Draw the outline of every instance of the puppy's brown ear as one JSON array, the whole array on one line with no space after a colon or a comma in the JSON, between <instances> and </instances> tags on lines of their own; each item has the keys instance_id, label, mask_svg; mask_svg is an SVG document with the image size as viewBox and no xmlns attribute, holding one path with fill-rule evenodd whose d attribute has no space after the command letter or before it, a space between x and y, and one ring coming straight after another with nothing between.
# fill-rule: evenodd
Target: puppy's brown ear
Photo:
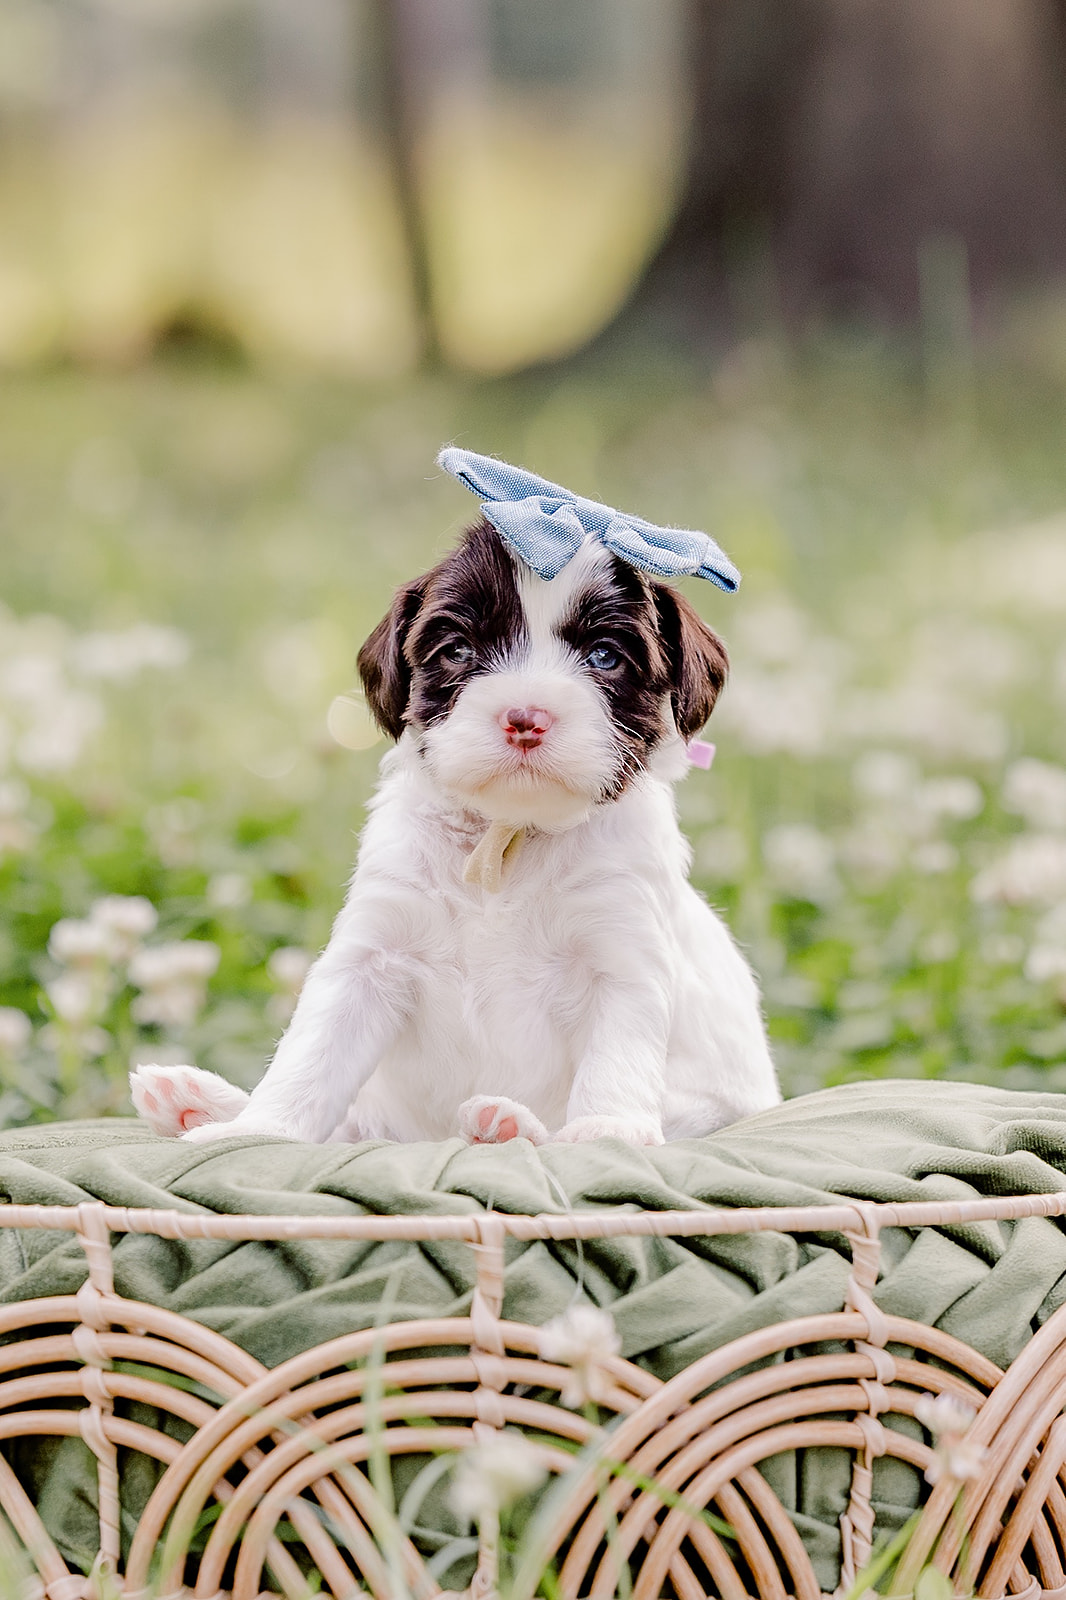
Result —
<instances>
[{"instance_id":1,"label":"puppy's brown ear","mask_svg":"<svg viewBox=\"0 0 1066 1600\"><path fill-rule=\"evenodd\" d=\"M362 646L357 659L358 668L369 707L377 723L392 739L399 740L404 730L404 719L410 693L411 669L405 655L406 639L424 598L426 578L422 577L406 584L397 593L389 611Z\"/></svg>"},{"instance_id":2,"label":"puppy's brown ear","mask_svg":"<svg viewBox=\"0 0 1066 1600\"><path fill-rule=\"evenodd\" d=\"M654 590L660 633L666 654L672 683L671 702L675 722L681 735L687 740L695 736L706 721L726 680L729 663L725 646L682 595L666 585L656 584Z\"/></svg>"}]
</instances>

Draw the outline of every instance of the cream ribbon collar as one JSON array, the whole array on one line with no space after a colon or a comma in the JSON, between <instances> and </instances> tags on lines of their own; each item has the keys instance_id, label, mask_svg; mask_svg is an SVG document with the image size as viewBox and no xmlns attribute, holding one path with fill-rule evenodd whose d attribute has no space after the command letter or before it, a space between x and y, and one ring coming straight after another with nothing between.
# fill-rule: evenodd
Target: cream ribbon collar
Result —
<instances>
[{"instance_id":1,"label":"cream ribbon collar","mask_svg":"<svg viewBox=\"0 0 1066 1600\"><path fill-rule=\"evenodd\" d=\"M517 825L500 821L490 823L481 839L468 858L463 871L463 882L492 893L498 893L501 889L505 864L513 862L524 844L528 831L525 825ZM715 753L715 746L700 739L694 739L688 742L686 753L691 764L706 770L711 766Z\"/></svg>"},{"instance_id":2,"label":"cream ribbon collar","mask_svg":"<svg viewBox=\"0 0 1066 1600\"><path fill-rule=\"evenodd\" d=\"M497 894L501 888L505 862L513 862L526 838L526 826L497 821L490 823L485 833L467 860L463 872L463 882Z\"/></svg>"}]
</instances>

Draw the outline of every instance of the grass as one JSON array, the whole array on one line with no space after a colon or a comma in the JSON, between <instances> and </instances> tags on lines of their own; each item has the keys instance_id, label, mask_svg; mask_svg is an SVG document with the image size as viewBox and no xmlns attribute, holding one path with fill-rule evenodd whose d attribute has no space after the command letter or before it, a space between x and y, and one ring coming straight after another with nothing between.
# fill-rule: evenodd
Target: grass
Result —
<instances>
[{"instance_id":1,"label":"grass","mask_svg":"<svg viewBox=\"0 0 1066 1600\"><path fill-rule=\"evenodd\" d=\"M943 1076L1040 1089L1066 1088L1066 635L1066 451L1066 397L1048 378L1005 365L932 372L898 349L837 343L795 354L751 342L707 376L646 365L575 369L491 382L435 376L377 389L176 359L117 376L59 370L6 379L0 400L0 754L0 1116L9 1124L126 1110L125 1076L132 1059L190 1059L252 1084L284 1020L301 958L269 962L276 949L317 950L339 902L379 751L340 748L325 726L330 702L353 685L353 655L399 583L444 551L474 503L432 467L438 445L454 438L658 519L709 528L746 573L740 595L692 594L732 647L734 679L708 730L719 749L711 774L693 773L679 793L698 884L722 907L760 974L782 1079L791 1094L863 1075ZM159 914L148 947L198 940L218 947L217 971L132 985L116 948L56 960L49 930L110 895L145 896Z\"/></svg>"}]
</instances>

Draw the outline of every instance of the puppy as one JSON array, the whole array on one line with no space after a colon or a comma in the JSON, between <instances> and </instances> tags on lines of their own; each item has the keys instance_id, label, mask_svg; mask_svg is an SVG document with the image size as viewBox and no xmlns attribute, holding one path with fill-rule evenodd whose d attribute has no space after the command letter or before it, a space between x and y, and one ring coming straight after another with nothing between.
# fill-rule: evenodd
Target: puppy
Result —
<instances>
[{"instance_id":1,"label":"puppy","mask_svg":"<svg viewBox=\"0 0 1066 1600\"><path fill-rule=\"evenodd\" d=\"M438 567L403 587L359 654L359 668L369 708L396 745L384 758L349 893L266 1074L250 1097L196 1068L141 1068L132 1076L135 1106L156 1128L198 1140L253 1133L313 1142L441 1139L458 1133L471 1142L621 1139L636 1146L701 1135L780 1101L753 976L720 919L686 880L691 853L678 828L671 785L687 770L686 744L707 720L727 673L725 648L682 596L587 536L556 577L546 581L514 556L490 522L481 520Z\"/></svg>"}]
</instances>

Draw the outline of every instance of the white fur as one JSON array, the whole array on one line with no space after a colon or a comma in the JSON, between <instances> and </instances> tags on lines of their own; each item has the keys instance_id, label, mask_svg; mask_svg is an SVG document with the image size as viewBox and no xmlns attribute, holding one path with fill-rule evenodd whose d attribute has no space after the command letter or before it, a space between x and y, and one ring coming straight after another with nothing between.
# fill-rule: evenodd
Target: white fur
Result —
<instances>
[{"instance_id":1,"label":"white fur","mask_svg":"<svg viewBox=\"0 0 1066 1600\"><path fill-rule=\"evenodd\" d=\"M779 1102L753 976L723 924L686 879L690 853L677 824L670 781L684 768L683 745L673 724L652 765L611 802L596 803L620 762L614 727L591 674L553 634L552 625L601 555L584 549L551 585L523 572L520 584L530 642L464 688L449 716L426 731L408 731L384 760L348 896L266 1075L237 1116L214 1095L211 1073L182 1080L193 1111L216 1119L185 1134L194 1139L269 1133L309 1141L464 1137L485 1142L517 1136L582 1140L610 1134L640 1145L699 1135ZM530 830L496 894L463 882L464 866L488 819L525 824ZM506 744L498 714L515 705L543 706L556 718L541 748L521 754ZM140 1069L136 1091L143 1098L171 1068Z\"/></svg>"}]
</instances>

